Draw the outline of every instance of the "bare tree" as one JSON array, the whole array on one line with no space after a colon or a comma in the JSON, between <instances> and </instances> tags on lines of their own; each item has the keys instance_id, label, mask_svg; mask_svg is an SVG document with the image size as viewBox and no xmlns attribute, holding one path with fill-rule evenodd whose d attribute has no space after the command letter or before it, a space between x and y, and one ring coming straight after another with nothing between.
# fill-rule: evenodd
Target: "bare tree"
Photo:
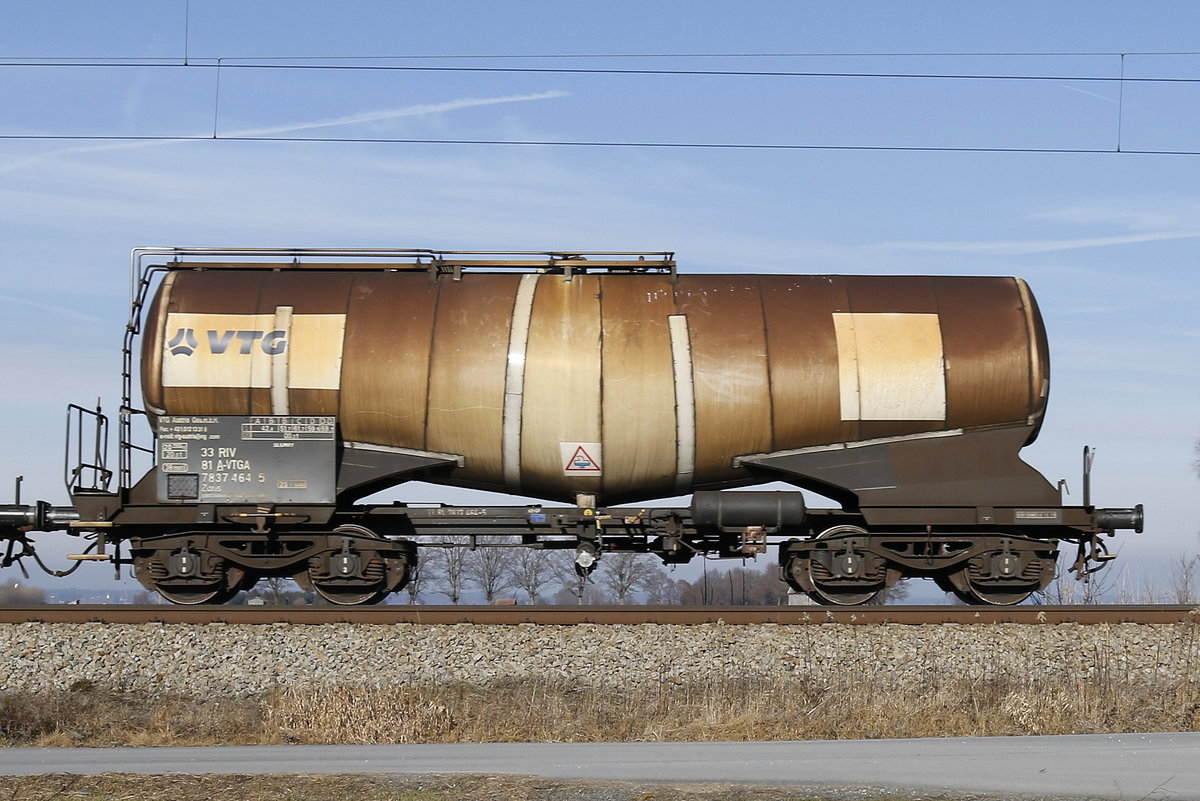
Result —
<instances>
[{"instance_id":1,"label":"bare tree","mask_svg":"<svg viewBox=\"0 0 1200 801\"><path fill-rule=\"evenodd\" d=\"M465 547L467 540L463 537L451 537L444 541L450 546L434 549L433 554L426 562L436 565L437 574L429 585L448 597L451 604L459 604L467 581L467 568L471 552Z\"/></svg>"},{"instance_id":2,"label":"bare tree","mask_svg":"<svg viewBox=\"0 0 1200 801\"><path fill-rule=\"evenodd\" d=\"M411 572L408 582L404 588L408 596L408 604L418 604L421 594L431 587L437 585L441 560L432 555L422 555L417 564L410 567Z\"/></svg>"},{"instance_id":3,"label":"bare tree","mask_svg":"<svg viewBox=\"0 0 1200 801\"><path fill-rule=\"evenodd\" d=\"M531 604L536 604L546 588L555 583L554 570L550 551L540 549L520 548L514 556L512 568L513 586L525 592Z\"/></svg>"},{"instance_id":4,"label":"bare tree","mask_svg":"<svg viewBox=\"0 0 1200 801\"><path fill-rule=\"evenodd\" d=\"M265 598L263 599L274 605L283 605L287 603L287 591L286 582L291 581L282 577L273 576L264 579L259 583L262 590L261 596Z\"/></svg>"},{"instance_id":5,"label":"bare tree","mask_svg":"<svg viewBox=\"0 0 1200 801\"><path fill-rule=\"evenodd\" d=\"M751 563L744 567L737 567L727 570L705 570L703 576L691 582L680 581L678 602L691 605L713 604L752 605L785 605L787 601L787 586L779 579L777 570L771 565L765 564L761 567L756 563Z\"/></svg>"},{"instance_id":6,"label":"bare tree","mask_svg":"<svg viewBox=\"0 0 1200 801\"><path fill-rule=\"evenodd\" d=\"M255 586L240 597L242 601L234 601L241 604L252 598L259 598L262 602L274 605L305 605L313 603L314 597L300 588L292 578L274 576L261 579Z\"/></svg>"},{"instance_id":7,"label":"bare tree","mask_svg":"<svg viewBox=\"0 0 1200 801\"><path fill-rule=\"evenodd\" d=\"M467 581L476 586L483 592L486 603L492 604L499 593L514 586L513 568L515 559L514 549L506 547L483 547L469 552L465 567Z\"/></svg>"},{"instance_id":8,"label":"bare tree","mask_svg":"<svg viewBox=\"0 0 1200 801\"><path fill-rule=\"evenodd\" d=\"M654 563L650 555L633 553L606 554L601 561L598 577L598 583L614 595L618 604L625 604L632 593L667 579L666 571L659 565Z\"/></svg>"},{"instance_id":9,"label":"bare tree","mask_svg":"<svg viewBox=\"0 0 1200 801\"><path fill-rule=\"evenodd\" d=\"M1160 596L1161 586L1148 578L1142 577L1140 587L1128 571L1124 571L1121 576L1116 596L1117 603L1124 604L1155 604L1164 602L1164 598Z\"/></svg>"},{"instance_id":10,"label":"bare tree","mask_svg":"<svg viewBox=\"0 0 1200 801\"><path fill-rule=\"evenodd\" d=\"M1178 604L1189 604L1194 603L1198 600L1197 587L1197 580L1200 576L1200 556L1189 556L1182 554L1178 554L1172 564L1170 576L1171 588L1170 593L1172 602Z\"/></svg>"},{"instance_id":11,"label":"bare tree","mask_svg":"<svg viewBox=\"0 0 1200 801\"><path fill-rule=\"evenodd\" d=\"M559 551L550 556L551 569L556 583L561 587L560 593L567 593L577 604L584 605L590 580L588 576L580 574L576 569L574 553L569 551Z\"/></svg>"},{"instance_id":12,"label":"bare tree","mask_svg":"<svg viewBox=\"0 0 1200 801\"><path fill-rule=\"evenodd\" d=\"M1045 589L1033 594L1033 603L1052 605L1093 605L1101 603L1119 581L1121 571L1115 571L1111 567L1077 578L1075 574L1063 569L1061 562L1054 579Z\"/></svg>"},{"instance_id":13,"label":"bare tree","mask_svg":"<svg viewBox=\"0 0 1200 801\"><path fill-rule=\"evenodd\" d=\"M613 600L604 589L589 581L583 585L583 594L581 598L576 592L576 588L561 588L551 597L552 603L559 605L577 604L588 605L596 605L611 604Z\"/></svg>"},{"instance_id":14,"label":"bare tree","mask_svg":"<svg viewBox=\"0 0 1200 801\"><path fill-rule=\"evenodd\" d=\"M646 603L652 605L676 605L682 603L682 594L689 584L686 580L672 578L668 575L664 575L661 581L656 581L650 586L645 588L646 596Z\"/></svg>"},{"instance_id":15,"label":"bare tree","mask_svg":"<svg viewBox=\"0 0 1200 801\"><path fill-rule=\"evenodd\" d=\"M909 594L909 587L906 580L901 580L891 586L882 590L871 599L866 602L866 605L875 606L880 606L888 604L898 604L906 600Z\"/></svg>"}]
</instances>

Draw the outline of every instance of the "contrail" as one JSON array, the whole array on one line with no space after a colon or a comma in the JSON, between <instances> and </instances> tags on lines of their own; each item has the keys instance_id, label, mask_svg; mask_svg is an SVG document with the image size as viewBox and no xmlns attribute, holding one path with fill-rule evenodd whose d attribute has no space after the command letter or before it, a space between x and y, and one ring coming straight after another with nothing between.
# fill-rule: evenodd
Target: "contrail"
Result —
<instances>
[{"instance_id":1,"label":"contrail","mask_svg":"<svg viewBox=\"0 0 1200 801\"><path fill-rule=\"evenodd\" d=\"M570 92L556 90L545 92L484 98L463 98L440 103L424 104L361 113L347 116L268 127L232 131L222 134L227 137L248 137L274 135L298 131L341 126L409 117L418 117L477 107L519 102L526 102L570 96ZM19 159L0 165L0 173L12 172L40 161L58 156L80 153L134 149L196 141L198 136L184 139L123 142L64 148Z\"/></svg>"},{"instance_id":2,"label":"contrail","mask_svg":"<svg viewBox=\"0 0 1200 801\"><path fill-rule=\"evenodd\" d=\"M1119 100L1094 92L1090 91L1064 83L1059 84L1062 88L1114 104L1118 104Z\"/></svg>"},{"instance_id":3,"label":"contrail","mask_svg":"<svg viewBox=\"0 0 1200 801\"><path fill-rule=\"evenodd\" d=\"M568 96L570 92L560 91L549 91L540 93L520 95L512 95L490 98L466 98L433 104L423 104L388 110L375 111L309 122L296 123L272 127L249 129L227 132L225 136L249 137L270 135L369 122L442 113L467 108L507 103L533 101Z\"/></svg>"}]
</instances>

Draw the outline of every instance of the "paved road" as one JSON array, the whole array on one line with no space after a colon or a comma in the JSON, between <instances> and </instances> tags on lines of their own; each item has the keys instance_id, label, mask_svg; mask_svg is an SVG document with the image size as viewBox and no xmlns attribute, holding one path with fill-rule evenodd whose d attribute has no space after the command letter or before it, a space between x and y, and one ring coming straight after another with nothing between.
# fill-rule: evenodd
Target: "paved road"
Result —
<instances>
[{"instance_id":1,"label":"paved road","mask_svg":"<svg viewBox=\"0 0 1200 801\"><path fill-rule=\"evenodd\" d=\"M392 774L479 773L531 774L549 778L749 784L865 786L919 791L970 792L1133 801L1200 801L1200 733L892 740L735 743L505 744L365 746L288 746L188 748L0 749L0 775L23 775L53 773L383 773Z\"/></svg>"}]
</instances>

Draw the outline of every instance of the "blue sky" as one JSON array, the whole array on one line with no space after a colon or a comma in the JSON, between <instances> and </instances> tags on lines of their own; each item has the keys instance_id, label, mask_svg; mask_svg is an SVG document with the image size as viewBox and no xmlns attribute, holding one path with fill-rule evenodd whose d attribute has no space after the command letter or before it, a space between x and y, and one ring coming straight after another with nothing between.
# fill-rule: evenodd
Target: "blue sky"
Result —
<instances>
[{"instance_id":1,"label":"blue sky","mask_svg":"<svg viewBox=\"0 0 1200 801\"><path fill-rule=\"evenodd\" d=\"M1024 456L1052 480L1066 476L1078 502L1080 448L1098 446L1093 493L1101 506L1147 505L1148 532L1117 541L1131 582L1164 581L1172 557L1199 550L1194 442L1200 437L1200 281L1194 272L1200 237L1200 156L1079 153L693 149L236 141L0 140L0 331L7 390L0 399L0 477L26 475L25 494L61 502L62 410L68 402L116 404L130 249L139 245L675 250L685 272L1016 274L1029 280L1045 317L1054 365L1050 407L1041 438ZM1200 150L1200 83L1093 81L1097 77L1200 79L1200 55L1144 55L1190 51L1200 39L1200 5L1173 3L780 2L223 2L219 0L8 0L0 42L0 135L99 136L222 136L729 143L796 145L1085 150ZM657 69L1051 76L1057 80L1009 80L238 69L245 64L325 64L318 57L357 57L337 64ZM546 54L734 54L740 53L1050 53L1087 55L535 58ZM34 62L58 59L147 59L166 66L51 66ZM366 57L462 54L527 58L362 60Z\"/></svg>"}]
</instances>

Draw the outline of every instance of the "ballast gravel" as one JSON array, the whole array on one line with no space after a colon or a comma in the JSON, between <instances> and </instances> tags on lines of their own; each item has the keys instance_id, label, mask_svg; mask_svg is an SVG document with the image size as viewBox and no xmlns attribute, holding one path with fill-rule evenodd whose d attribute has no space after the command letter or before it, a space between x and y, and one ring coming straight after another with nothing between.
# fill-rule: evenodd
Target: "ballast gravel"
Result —
<instances>
[{"instance_id":1,"label":"ballast gravel","mask_svg":"<svg viewBox=\"0 0 1200 801\"><path fill-rule=\"evenodd\" d=\"M0 692L38 692L87 684L108 689L154 695L247 697L287 687L351 683L372 686L432 685L450 683L486 684L505 678L616 687L665 682L682 683L764 678L826 681L860 677L876 688L928 682L940 676L1019 679L1032 681L1111 676L1175 681L1194 676L1200 655L1200 625L1190 623L1151 625L1127 624L757 625L534 625L320 624L314 625L0 623Z\"/></svg>"}]
</instances>

